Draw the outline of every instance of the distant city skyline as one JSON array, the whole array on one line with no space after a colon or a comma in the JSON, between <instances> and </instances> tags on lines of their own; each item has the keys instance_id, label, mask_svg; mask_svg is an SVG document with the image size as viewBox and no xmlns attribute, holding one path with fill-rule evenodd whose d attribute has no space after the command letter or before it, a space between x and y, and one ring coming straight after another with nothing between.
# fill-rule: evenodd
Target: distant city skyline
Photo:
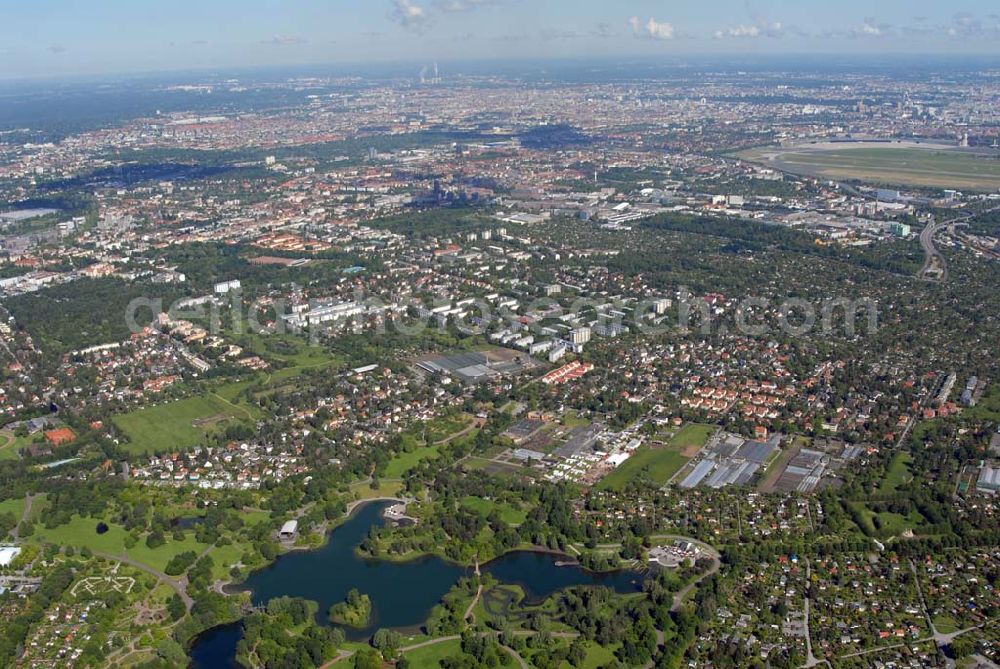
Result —
<instances>
[{"instance_id":1,"label":"distant city skyline","mask_svg":"<svg viewBox=\"0 0 1000 669\"><path fill-rule=\"evenodd\" d=\"M11 4L0 12L0 79L200 69L412 60L417 64L430 60L685 55L710 54L1000 54L1000 10L992 0L967 0L959 5L929 0L824 3L783 0L710 0L701 3L634 0L618 3L596 0L292 0L281 2L257 0L178 0L169 4L119 0L85 3L74 0L42 0Z\"/></svg>"}]
</instances>

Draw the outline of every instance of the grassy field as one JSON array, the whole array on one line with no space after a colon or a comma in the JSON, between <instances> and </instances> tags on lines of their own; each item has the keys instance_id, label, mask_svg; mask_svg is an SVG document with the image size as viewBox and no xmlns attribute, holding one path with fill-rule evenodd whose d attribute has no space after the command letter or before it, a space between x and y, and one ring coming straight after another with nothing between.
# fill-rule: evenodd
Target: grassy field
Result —
<instances>
[{"instance_id":1,"label":"grassy field","mask_svg":"<svg viewBox=\"0 0 1000 669\"><path fill-rule=\"evenodd\" d=\"M424 460L437 458L440 453L441 444L462 432L472 424L472 417L464 414L454 416L446 416L423 423L416 423L402 434L404 452L400 453L389 462L383 475L386 479L399 479Z\"/></svg>"},{"instance_id":2,"label":"grassy field","mask_svg":"<svg viewBox=\"0 0 1000 669\"><path fill-rule=\"evenodd\" d=\"M461 500L461 505L466 508L475 511L485 517L491 514L494 509L499 509L501 518L509 525L521 525L526 519L527 515L524 511L506 503L496 503L494 501L472 496L467 496Z\"/></svg>"},{"instance_id":3,"label":"grassy field","mask_svg":"<svg viewBox=\"0 0 1000 669\"><path fill-rule=\"evenodd\" d=\"M19 451L27 447L37 439L41 439L41 433L22 437L16 436L13 432L5 430L0 430L0 460L15 460L20 458Z\"/></svg>"},{"instance_id":4,"label":"grassy field","mask_svg":"<svg viewBox=\"0 0 1000 669\"><path fill-rule=\"evenodd\" d=\"M714 425L691 423L686 425L674 435L668 438L664 446L653 446L647 445L640 448L624 463L613 472L600 481L598 488L604 490L622 490L628 482L645 473L650 480L659 485L664 485L689 462L696 449L701 447L717 429Z\"/></svg>"},{"instance_id":5,"label":"grassy field","mask_svg":"<svg viewBox=\"0 0 1000 669\"><path fill-rule=\"evenodd\" d=\"M461 640L449 640L421 648L405 653L405 657L410 661L410 666L415 667L423 667L432 668L440 666L440 661L457 654L461 652Z\"/></svg>"},{"instance_id":6,"label":"grassy field","mask_svg":"<svg viewBox=\"0 0 1000 669\"><path fill-rule=\"evenodd\" d=\"M694 423L689 423L682 428L669 442L670 446L682 450L695 446L702 447L715 432L718 428L714 425Z\"/></svg>"},{"instance_id":7,"label":"grassy field","mask_svg":"<svg viewBox=\"0 0 1000 669\"><path fill-rule=\"evenodd\" d=\"M773 147L748 150L738 154L741 158L769 165L787 171L843 179L853 179L891 184L993 191L1000 187L1000 160L942 147L938 148L919 148L904 146L856 146L845 145L829 147L796 147L785 149Z\"/></svg>"},{"instance_id":8,"label":"grassy field","mask_svg":"<svg viewBox=\"0 0 1000 669\"><path fill-rule=\"evenodd\" d=\"M388 479L399 479L404 477L406 473L425 460L437 458L439 454L439 446L426 446L409 452L405 452L398 455L389 462L384 473L384 477Z\"/></svg>"},{"instance_id":9,"label":"grassy field","mask_svg":"<svg viewBox=\"0 0 1000 669\"><path fill-rule=\"evenodd\" d=\"M25 505L25 500L22 496L21 498L9 499L0 502L0 515L10 513L14 516L16 520L20 521Z\"/></svg>"},{"instance_id":10,"label":"grassy field","mask_svg":"<svg viewBox=\"0 0 1000 669\"><path fill-rule=\"evenodd\" d=\"M211 430L219 428L231 420L247 420L254 416L250 410L216 394L209 394L204 396L187 398L157 406L143 408L117 416L113 420L129 439L129 443L124 446L125 450L134 454L148 454L159 451L163 452L186 449L199 444Z\"/></svg>"},{"instance_id":11,"label":"grassy field","mask_svg":"<svg viewBox=\"0 0 1000 669\"><path fill-rule=\"evenodd\" d=\"M585 644L587 655L583 663L579 665L580 669L598 669L605 666L611 665L615 659L614 652L617 649L618 643L606 648L588 640ZM570 669L572 665L564 661L559 669Z\"/></svg>"},{"instance_id":12,"label":"grassy field","mask_svg":"<svg viewBox=\"0 0 1000 669\"><path fill-rule=\"evenodd\" d=\"M880 494L887 495L894 493L900 486L908 482L912 479L911 467L912 461L912 457L909 453L901 452L895 455L891 462L885 478L881 483L879 490Z\"/></svg>"},{"instance_id":13,"label":"grassy field","mask_svg":"<svg viewBox=\"0 0 1000 669\"><path fill-rule=\"evenodd\" d=\"M263 334L249 332L245 329L244 334L238 336L239 340L247 345L247 351L259 356L271 364L281 367L271 373L269 381L278 382L290 379L303 370L320 368L343 364L340 359L322 346L312 345L302 336L285 333Z\"/></svg>"},{"instance_id":14,"label":"grassy field","mask_svg":"<svg viewBox=\"0 0 1000 669\"><path fill-rule=\"evenodd\" d=\"M109 524L109 530L103 534L97 534L96 529L99 520L74 516L69 523L52 529L37 524L34 534L28 539L35 543L47 543L78 548L87 547L93 550L117 556L125 555L161 571L173 556L185 551L192 551L199 554L209 546L196 541L192 534L187 534L183 542L173 541L168 535L166 544L155 549L148 548L143 538L131 548L126 550L124 543L127 533L121 526Z\"/></svg>"},{"instance_id":15,"label":"grassy field","mask_svg":"<svg viewBox=\"0 0 1000 669\"><path fill-rule=\"evenodd\" d=\"M468 415L463 414L455 416L447 416L435 419L426 423L426 437L428 442L433 443L437 443L442 442L448 439L467 428L472 422L472 417Z\"/></svg>"},{"instance_id":16,"label":"grassy field","mask_svg":"<svg viewBox=\"0 0 1000 669\"><path fill-rule=\"evenodd\" d=\"M13 460L19 458L18 451L19 446L17 437L11 431L0 431L0 460Z\"/></svg>"},{"instance_id":17,"label":"grassy field","mask_svg":"<svg viewBox=\"0 0 1000 669\"><path fill-rule=\"evenodd\" d=\"M875 513L864 502L848 502L849 505L859 513L864 525L861 529L867 534L886 539L892 537L898 537L908 530L913 530L918 535L921 527L925 526L926 522L924 518L918 511L914 510L907 516L895 513L887 512ZM875 522L877 517L879 527L877 529Z\"/></svg>"},{"instance_id":18,"label":"grassy field","mask_svg":"<svg viewBox=\"0 0 1000 669\"><path fill-rule=\"evenodd\" d=\"M650 480L660 485L666 484L674 474L690 460L672 447L664 448L652 448L644 445L636 451L630 458L613 472L600 481L598 488L604 490L622 490L628 482L645 473Z\"/></svg>"},{"instance_id":19,"label":"grassy field","mask_svg":"<svg viewBox=\"0 0 1000 669\"><path fill-rule=\"evenodd\" d=\"M969 408L964 411L964 415L977 419L1000 422L1000 384L994 383L986 390L978 403L973 407Z\"/></svg>"},{"instance_id":20,"label":"grassy field","mask_svg":"<svg viewBox=\"0 0 1000 669\"><path fill-rule=\"evenodd\" d=\"M376 489L372 489L370 484L366 482L359 482L351 485L349 489L356 500L367 500L382 497L394 497L400 494L403 487L402 483L398 481L381 481Z\"/></svg>"}]
</instances>

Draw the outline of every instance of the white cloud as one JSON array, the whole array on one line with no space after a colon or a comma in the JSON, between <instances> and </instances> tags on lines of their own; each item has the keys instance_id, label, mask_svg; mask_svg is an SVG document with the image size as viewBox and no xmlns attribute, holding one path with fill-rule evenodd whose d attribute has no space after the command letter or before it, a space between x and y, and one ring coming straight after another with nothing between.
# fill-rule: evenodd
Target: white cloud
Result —
<instances>
[{"instance_id":1,"label":"white cloud","mask_svg":"<svg viewBox=\"0 0 1000 669\"><path fill-rule=\"evenodd\" d=\"M754 24L741 25L718 31L713 35L717 39L722 39L727 37L734 38L757 38L761 37L778 38L784 36L785 32L785 28L781 22L775 22L771 23L763 22L759 22Z\"/></svg>"},{"instance_id":2,"label":"white cloud","mask_svg":"<svg viewBox=\"0 0 1000 669\"><path fill-rule=\"evenodd\" d=\"M394 6L389 18L395 21L406 27L410 27L419 25L426 21L428 17L426 9L412 0L394 0L393 4Z\"/></svg>"},{"instance_id":3,"label":"white cloud","mask_svg":"<svg viewBox=\"0 0 1000 669\"><path fill-rule=\"evenodd\" d=\"M864 22L861 27L857 32L861 35L875 37L882 37L886 32L888 27L883 24L876 24L875 19L868 17L870 18L865 18Z\"/></svg>"},{"instance_id":4,"label":"white cloud","mask_svg":"<svg viewBox=\"0 0 1000 669\"><path fill-rule=\"evenodd\" d=\"M628 20L633 32L636 36L660 40L670 40L674 39L676 32L674 26L667 22L661 22L651 17L644 24L639 18L635 16Z\"/></svg>"}]
</instances>

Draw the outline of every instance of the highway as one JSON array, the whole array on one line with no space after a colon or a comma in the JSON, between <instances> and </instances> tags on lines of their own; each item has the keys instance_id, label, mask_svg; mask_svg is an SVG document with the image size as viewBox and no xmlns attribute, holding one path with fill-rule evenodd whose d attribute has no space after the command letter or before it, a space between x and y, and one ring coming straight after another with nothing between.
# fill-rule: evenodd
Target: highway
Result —
<instances>
[{"instance_id":1,"label":"highway","mask_svg":"<svg viewBox=\"0 0 1000 669\"><path fill-rule=\"evenodd\" d=\"M967 212L947 221L929 223L920 234L920 243L926 256L924 264L918 274L918 278L927 280L945 282L948 277L948 267L945 258L936 248L934 244L934 238L940 230L960 223L984 214L991 213L1000 210L999 206L983 212Z\"/></svg>"},{"instance_id":2,"label":"highway","mask_svg":"<svg viewBox=\"0 0 1000 669\"><path fill-rule=\"evenodd\" d=\"M946 259L937 251L933 240L938 231L947 226L948 222L931 222L924 228L919 237L921 246L925 254L925 261L918 275L920 278L928 280L946 281L948 269Z\"/></svg>"}]
</instances>

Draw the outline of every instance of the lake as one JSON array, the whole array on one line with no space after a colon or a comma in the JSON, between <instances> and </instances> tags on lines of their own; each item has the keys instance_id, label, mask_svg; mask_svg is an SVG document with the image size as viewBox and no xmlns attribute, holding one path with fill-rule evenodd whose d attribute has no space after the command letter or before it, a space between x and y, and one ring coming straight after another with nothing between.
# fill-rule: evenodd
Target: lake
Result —
<instances>
[{"instance_id":1,"label":"lake","mask_svg":"<svg viewBox=\"0 0 1000 669\"><path fill-rule=\"evenodd\" d=\"M363 506L345 523L332 531L327 544L317 550L292 552L278 558L272 565L251 575L242 587L251 591L254 604L263 604L278 596L301 597L319 602L318 620L325 624L329 606L344 599L351 587L369 595L374 605L370 625L361 630L345 629L349 640L363 640L382 627L414 631L426 621L432 609L458 580L473 571L433 556L402 563L360 558L354 550L367 535L371 527L385 524L381 513L390 503L371 503ZM482 570L502 582L522 586L529 601L539 601L564 588L581 585L602 585L623 593L637 591L641 585L642 575L628 571L596 574L575 566L557 566L556 562L567 558L556 554L520 551L510 553L482 566ZM193 667L200 669L235 667L235 649L243 631L239 622L211 629L197 638L191 652Z\"/></svg>"}]
</instances>

